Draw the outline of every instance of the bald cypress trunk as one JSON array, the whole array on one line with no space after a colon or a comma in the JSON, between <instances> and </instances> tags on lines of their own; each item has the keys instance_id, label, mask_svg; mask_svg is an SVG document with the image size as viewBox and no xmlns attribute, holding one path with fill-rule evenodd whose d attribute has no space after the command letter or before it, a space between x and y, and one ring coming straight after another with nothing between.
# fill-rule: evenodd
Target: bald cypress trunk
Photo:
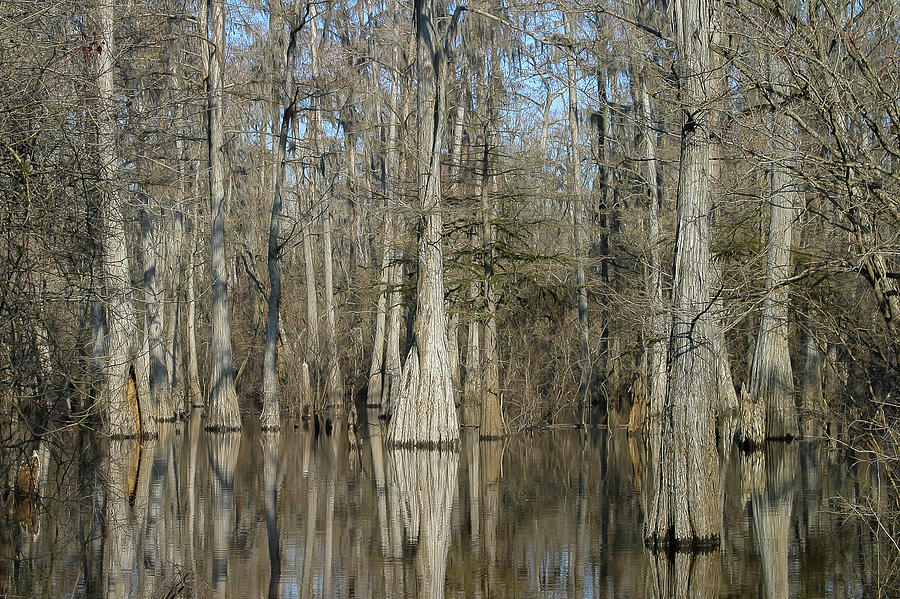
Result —
<instances>
[{"instance_id":1,"label":"bald cypress trunk","mask_svg":"<svg viewBox=\"0 0 900 599\"><path fill-rule=\"evenodd\" d=\"M401 375L401 388L388 431L388 440L393 444L407 446L455 446L459 439L459 429L455 407L446 332L447 328L444 301L440 162L442 138L445 126L444 93L445 59L435 24L435 0L415 0L415 14L417 38L418 162L419 208L422 220L418 251L417 311L414 328L414 339Z\"/></svg>"},{"instance_id":2,"label":"bald cypress trunk","mask_svg":"<svg viewBox=\"0 0 900 599\"><path fill-rule=\"evenodd\" d=\"M402 367L399 340L402 316L401 297L399 287L402 283L403 267L399 260L401 254L396 248L394 236L398 230L396 219L393 215L393 210L398 201L399 191L400 147L400 124L407 111L406 100L401 104L398 98L400 91L399 68L400 56L399 47L394 47L392 54L392 61L397 67L392 72L390 107L390 120L388 132L388 144L386 161L387 197L388 213L386 217L390 233L387 237L388 267L387 265L388 285L385 294L387 315L383 380L380 416L385 417L389 415L399 393L401 371ZM398 27L396 14L394 14L394 28Z\"/></svg>"},{"instance_id":3,"label":"bald cypress trunk","mask_svg":"<svg viewBox=\"0 0 900 599\"><path fill-rule=\"evenodd\" d=\"M130 272L125 225L124 202L118 190L115 122L114 109L114 4L112 0L101 0L98 11L102 48L97 57L99 100L97 119L101 186L103 198L100 204L102 235L102 265L104 284L107 336L105 362L103 368L102 404L105 418L105 432L114 437L133 437L138 433L139 424L133 416L138 411L129 405L128 392L129 373L132 363L137 335L136 320L130 288Z\"/></svg>"},{"instance_id":4,"label":"bald cypress trunk","mask_svg":"<svg viewBox=\"0 0 900 599\"><path fill-rule=\"evenodd\" d=\"M385 418L391 414L399 396L402 367L400 349L400 335L403 318L402 313L401 294L398 287L402 284L403 272L403 265L398 263L390 266L390 284L391 290L389 295L388 316L386 335L385 360L385 374L382 395L380 415ZM396 259L398 252L392 250L392 255Z\"/></svg>"},{"instance_id":5,"label":"bald cypress trunk","mask_svg":"<svg viewBox=\"0 0 900 599\"><path fill-rule=\"evenodd\" d=\"M186 330L188 347L187 358L187 384L189 400L191 407L204 407L203 396L199 381L199 372L196 336L196 299L195 284L196 258L195 250L192 243L188 260L186 301L187 305ZM191 234L192 241L197 240L196 231ZM193 224L196 228L196 218Z\"/></svg>"},{"instance_id":6,"label":"bald cypress trunk","mask_svg":"<svg viewBox=\"0 0 900 599\"><path fill-rule=\"evenodd\" d=\"M789 298L786 283L791 274L791 247L793 235L793 223L797 214L797 189L787 166L796 133L786 115L775 113L773 117L773 160L769 206L770 210L767 249L766 288L755 351L751 366L746 405L742 409L742 443L757 447L767 438L780 439L796 437L799 433L797 411L795 406L793 376L788 344L789 330ZM777 86L784 86L787 78L787 69L780 59L771 58L772 79Z\"/></svg>"},{"instance_id":7,"label":"bald cypress trunk","mask_svg":"<svg viewBox=\"0 0 900 599\"><path fill-rule=\"evenodd\" d=\"M389 246L386 242L383 252L382 263L379 275L379 290L377 303L373 346L370 364L367 391L367 406L381 406L384 383L385 332L387 316L387 301L390 266L389 262L390 256ZM389 213L385 220L391 219Z\"/></svg>"},{"instance_id":8,"label":"bald cypress trunk","mask_svg":"<svg viewBox=\"0 0 900 599\"><path fill-rule=\"evenodd\" d=\"M207 115L211 232L210 236L212 287L212 308L211 313L212 335L210 353L210 379L207 430L240 430L241 422L234 377L230 316L227 287L227 262L225 250L225 150L223 105L225 30L225 11L224 0L210 0L210 9L211 44L209 48L209 82Z\"/></svg>"},{"instance_id":9,"label":"bald cypress trunk","mask_svg":"<svg viewBox=\"0 0 900 599\"><path fill-rule=\"evenodd\" d=\"M265 430L278 430L280 426L280 412L277 386L278 370L278 342L281 295L281 265L282 247L280 238L286 164L286 153L288 136L291 131L295 108L294 74L296 51L296 40L301 24L299 20L300 2L295 0L289 23L290 31L285 50L285 79L282 103L282 115L275 161L275 182L270 221L267 261L270 283L263 371L263 409L260 419L260 425Z\"/></svg>"},{"instance_id":10,"label":"bald cypress trunk","mask_svg":"<svg viewBox=\"0 0 900 599\"><path fill-rule=\"evenodd\" d=\"M481 414L481 437L489 439L500 437L504 432L500 398L498 330L497 317L497 283L494 270L494 246L496 239L497 198L499 190L498 181L498 163L500 114L499 98L502 76L499 54L495 44L491 44L491 66L489 79L487 103L487 118L483 164L483 177L481 197L483 268L484 272L483 287L485 314Z\"/></svg>"},{"instance_id":11,"label":"bald cypress trunk","mask_svg":"<svg viewBox=\"0 0 900 599\"><path fill-rule=\"evenodd\" d=\"M577 81L575 56L569 53L566 60L568 93L568 121L570 136L570 158L568 178L569 194L571 204L576 272L576 285L580 355L580 387L582 419L591 399L593 376L593 366L590 346L587 295L584 261L585 257L583 223L583 202L582 195L580 138L577 99ZM568 13L564 21L566 35L573 35L573 30Z\"/></svg>"},{"instance_id":12,"label":"bald cypress trunk","mask_svg":"<svg viewBox=\"0 0 900 599\"><path fill-rule=\"evenodd\" d=\"M641 133L639 145L643 164L642 179L648 211L649 263L646 290L650 307L649 322L645 333L647 378L646 417L641 419L639 412L631 426L635 428L647 420L659 422L665 400L666 382L667 317L663 294L660 225L660 205L655 137L648 85L645 75L638 76Z\"/></svg>"},{"instance_id":13,"label":"bald cypress trunk","mask_svg":"<svg viewBox=\"0 0 900 599\"><path fill-rule=\"evenodd\" d=\"M151 397L149 419L159 422L174 420L174 415L163 334L162 291L161 293L157 249L160 244L159 228L161 207L159 201L141 193L143 201L141 220L141 233L145 300L147 311L147 337L149 365L149 389ZM152 432L151 427L155 429L155 425L145 426L145 433Z\"/></svg>"},{"instance_id":14,"label":"bald cypress trunk","mask_svg":"<svg viewBox=\"0 0 900 599\"><path fill-rule=\"evenodd\" d=\"M718 546L722 528L720 501L721 486L715 432L715 360L712 349L709 315L709 136L708 85L710 58L710 23L712 7L707 0L676 0L673 13L678 59L676 71L683 113L681 153L678 188L672 331L669 358L669 381L658 444L653 450L658 463L655 496L648 515L647 537L650 543L658 547Z\"/></svg>"}]
</instances>

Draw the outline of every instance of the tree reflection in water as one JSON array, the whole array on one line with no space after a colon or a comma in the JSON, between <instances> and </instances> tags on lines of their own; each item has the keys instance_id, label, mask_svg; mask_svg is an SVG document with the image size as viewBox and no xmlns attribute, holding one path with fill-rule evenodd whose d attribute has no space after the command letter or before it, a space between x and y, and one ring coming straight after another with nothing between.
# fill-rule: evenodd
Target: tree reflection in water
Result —
<instances>
[{"instance_id":1,"label":"tree reflection in water","mask_svg":"<svg viewBox=\"0 0 900 599\"><path fill-rule=\"evenodd\" d=\"M264 500L267 541L270 566L270 580L268 588L268 599L277 599L279 595L278 590L281 573L281 552L279 539L277 505L278 501L278 465L281 436L277 430L262 433L263 462Z\"/></svg>"},{"instance_id":2,"label":"tree reflection in water","mask_svg":"<svg viewBox=\"0 0 900 599\"><path fill-rule=\"evenodd\" d=\"M212 523L213 532L212 539L212 569L211 586L215 597L225 597L230 546L234 520L234 482L236 466L241 443L241 434L237 432L211 433L207 438L207 449L212 487L211 491Z\"/></svg>"},{"instance_id":3,"label":"tree reflection in water","mask_svg":"<svg viewBox=\"0 0 900 599\"><path fill-rule=\"evenodd\" d=\"M396 448L388 452L394 484L398 490L401 501L399 513L394 512L392 517L402 519L406 542L414 549L417 577L415 596L443 599L451 532L450 522L454 491L457 483L458 453L446 451L402 449Z\"/></svg>"},{"instance_id":4,"label":"tree reflection in water","mask_svg":"<svg viewBox=\"0 0 900 599\"><path fill-rule=\"evenodd\" d=\"M351 460L347 430L337 426L330 434L303 426L270 436L246 426L244 433L209 434L195 415L182 429L161 427L159 439L140 444L121 439L93 446L87 437L55 441L47 484L50 496L38 517L39 535L10 539L0 585L9 596L74 597L358 597L411 599L420 597L473 598L502 597L822 597L874 591L879 569L873 536L860 522L835 513L835 497L855 498L866 491L863 475L841 466L839 457L820 446L799 443L771 446L763 458L733 455L725 462L724 535L720 551L671 559L645 551L642 531L651 462L643 439L618 433L541 432L499 441L479 441L476 431L464 431L460 453L401 450L384 447L383 424L373 417L361 428L363 449ZM77 452L84 457L73 466L58 457ZM15 503L8 504L9 518L18 518Z\"/></svg>"}]
</instances>

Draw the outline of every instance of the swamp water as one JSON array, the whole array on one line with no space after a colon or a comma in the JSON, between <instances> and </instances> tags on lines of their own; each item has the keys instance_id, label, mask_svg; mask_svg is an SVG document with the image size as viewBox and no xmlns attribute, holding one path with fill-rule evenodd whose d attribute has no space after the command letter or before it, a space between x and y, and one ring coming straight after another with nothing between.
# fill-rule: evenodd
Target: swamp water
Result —
<instances>
[{"instance_id":1,"label":"swamp water","mask_svg":"<svg viewBox=\"0 0 900 599\"><path fill-rule=\"evenodd\" d=\"M267 436L248 426L242 434L206 434L198 418L164 428L158 440L109 442L109 448L97 448L83 439L52 447L44 500L8 498L9 525L0 534L0 591L4 597L459 597L770 597L868 597L879 575L880 551L867 524L841 514L843 499L858 499L863 492L858 472L849 472L833 452L813 443L778 444L751 460L733 451L723 465L725 535L719 551L697 556L655 557L642 546L642 516L649 494L647 452L623 431L541 431L500 441L481 442L467 430L459 453L386 450L379 424L361 425L358 448L351 448L345 429L317 433L306 426Z\"/></svg>"}]
</instances>

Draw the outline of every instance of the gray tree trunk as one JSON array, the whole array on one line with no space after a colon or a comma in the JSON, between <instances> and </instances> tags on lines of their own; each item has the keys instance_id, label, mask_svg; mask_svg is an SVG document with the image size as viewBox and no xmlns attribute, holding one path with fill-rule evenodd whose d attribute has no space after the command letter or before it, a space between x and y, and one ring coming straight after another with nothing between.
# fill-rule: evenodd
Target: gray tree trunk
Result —
<instances>
[{"instance_id":1,"label":"gray tree trunk","mask_svg":"<svg viewBox=\"0 0 900 599\"><path fill-rule=\"evenodd\" d=\"M497 327L497 300L495 288L493 250L496 236L495 221L497 216L498 174L497 155L499 151L499 91L502 74L497 46L492 44L490 82L488 86L487 110L488 116L484 138L483 173L480 202L483 264L484 275L482 286L485 307L482 387L481 392L481 438L494 439L504 434L500 399L498 332Z\"/></svg>"},{"instance_id":2,"label":"gray tree trunk","mask_svg":"<svg viewBox=\"0 0 900 599\"><path fill-rule=\"evenodd\" d=\"M133 415L140 423L139 437L155 438L158 433L158 426L155 416L155 407L152 403L152 395L150 391L150 362L149 339L146 314L143 321L140 349L135 352L133 377L129 377L129 402L133 411Z\"/></svg>"},{"instance_id":3,"label":"gray tree trunk","mask_svg":"<svg viewBox=\"0 0 900 599\"><path fill-rule=\"evenodd\" d=\"M650 306L649 324L645 341L647 345L647 419L659 424L666 395L667 375L666 353L667 345L668 316L664 301L662 282L662 247L660 231L660 200L659 195L655 137L647 78L639 75L638 84L640 103L640 123L641 129L640 148L643 165L643 182L648 209L649 275L647 281L647 294Z\"/></svg>"},{"instance_id":4,"label":"gray tree trunk","mask_svg":"<svg viewBox=\"0 0 900 599\"><path fill-rule=\"evenodd\" d=\"M824 369L825 363L817 337L819 326L812 316L807 315L805 338L803 372L803 416L801 420L802 433L806 436L818 436L824 432L825 405L824 396Z\"/></svg>"},{"instance_id":5,"label":"gray tree trunk","mask_svg":"<svg viewBox=\"0 0 900 599\"><path fill-rule=\"evenodd\" d=\"M480 323L477 318L473 318L468 322L467 331L466 352L464 366L463 395L460 416L463 425L479 425L481 416L482 384L483 370L481 364L481 341ZM470 281L469 286L469 297L472 303L477 302L480 292L480 287L477 281Z\"/></svg>"},{"instance_id":6,"label":"gray tree trunk","mask_svg":"<svg viewBox=\"0 0 900 599\"><path fill-rule=\"evenodd\" d=\"M310 178L310 190L303 193L305 218L304 216L302 229L306 300L307 339L305 355L305 361L310 371L316 373L319 365L318 357L319 349L318 303L317 299L315 266L313 256L313 240L312 227L314 222L312 197L315 193L315 181L318 176L316 172L317 168L313 166Z\"/></svg>"},{"instance_id":7,"label":"gray tree trunk","mask_svg":"<svg viewBox=\"0 0 900 599\"><path fill-rule=\"evenodd\" d=\"M208 148L211 233L210 237L212 288L212 335L210 353L210 384L206 430L240 430L241 422L238 401L234 383L233 357L231 343L231 327L227 288L227 262L225 250L225 150L223 105L225 30L225 11L224 0L210 0L211 42L209 60L208 127Z\"/></svg>"},{"instance_id":8,"label":"gray tree trunk","mask_svg":"<svg viewBox=\"0 0 900 599\"><path fill-rule=\"evenodd\" d=\"M399 288L403 280L403 266L400 262L390 266L390 287L385 355L385 373L380 412L382 417L390 416L399 396L402 369L400 347L400 335L403 321L402 308L402 298ZM392 250L392 257L395 262L399 258L397 250Z\"/></svg>"},{"instance_id":9,"label":"gray tree trunk","mask_svg":"<svg viewBox=\"0 0 900 599\"><path fill-rule=\"evenodd\" d=\"M771 178L770 215L767 249L766 288L756 346L751 366L746 407L742 407L742 443L752 446L761 445L766 438L777 439L793 438L799 435L797 410L794 401L794 384L788 344L789 330L789 300L786 282L791 275L791 249L794 221L797 215L797 188L785 162L789 160L796 132L786 116L776 113L773 117L773 145L774 161ZM786 68L778 58L772 58L772 75L776 84L783 86L787 79Z\"/></svg>"},{"instance_id":10,"label":"gray tree trunk","mask_svg":"<svg viewBox=\"0 0 900 599\"><path fill-rule=\"evenodd\" d=\"M373 346L370 364L367 393L367 405L371 407L381 406L384 378L385 334L387 315L387 301L390 266L390 249L389 242L386 242L383 251L383 255L379 278L378 298L377 302ZM386 214L385 221L390 222L390 214ZM390 239L390 233L386 239Z\"/></svg>"},{"instance_id":11,"label":"gray tree trunk","mask_svg":"<svg viewBox=\"0 0 900 599\"><path fill-rule=\"evenodd\" d=\"M281 103L283 107L274 167L276 171L268 241L267 264L270 284L268 300L268 308L263 370L263 408L260 418L261 429L272 431L280 429L280 413L278 393L278 344L281 295L281 268L282 246L280 239L288 136L292 129L295 107L294 75L296 56L296 41L300 26L300 0L295 0L288 24L290 28L290 34L286 43L284 64L285 68L285 80Z\"/></svg>"},{"instance_id":12,"label":"gray tree trunk","mask_svg":"<svg viewBox=\"0 0 900 599\"><path fill-rule=\"evenodd\" d=\"M185 107L182 101L184 84L178 51L184 51L183 47L179 44L176 51L170 55L171 87L176 103L173 112L175 143L175 170L177 179L176 194L171 211L171 222L167 237L165 275L168 285L169 301L165 324L164 339L167 371L172 395L173 409L179 409L178 403L184 402L181 406L185 413L189 413L191 407L187 392L185 377L183 372L184 358L182 332L185 291L186 268L185 259L185 206L187 201L186 163L188 159L185 150Z\"/></svg>"},{"instance_id":13,"label":"gray tree trunk","mask_svg":"<svg viewBox=\"0 0 900 599\"><path fill-rule=\"evenodd\" d=\"M324 307L326 318L326 339L328 362L326 384L327 410L340 414L345 410L344 400L343 381L337 347L338 342L337 338L333 275L333 266L334 260L332 248L332 237L331 233L332 221L331 209L329 204L325 209L322 215L324 263Z\"/></svg>"},{"instance_id":14,"label":"gray tree trunk","mask_svg":"<svg viewBox=\"0 0 900 599\"><path fill-rule=\"evenodd\" d=\"M569 52L566 59L568 95L568 121L570 136L569 193L571 204L576 270L576 284L581 357L579 366L581 379L580 386L582 418L585 418L592 394L593 366L590 344L587 293L585 270L585 248L583 224L583 197L581 174L581 158L577 95L577 77L575 55ZM566 36L573 36L573 27L570 21L571 16L566 12L564 23Z\"/></svg>"},{"instance_id":15,"label":"gray tree trunk","mask_svg":"<svg viewBox=\"0 0 900 599\"><path fill-rule=\"evenodd\" d=\"M678 58L676 72L683 112L681 158L679 171L672 327L669 366L669 383L658 442L653 444L653 457L658 463L655 495L648 514L647 531L648 541L657 547L718 546L722 528L720 501L721 486L715 431L715 367L709 322L709 138L708 85L710 58L711 5L706 0L675 0L673 20Z\"/></svg>"},{"instance_id":16,"label":"gray tree trunk","mask_svg":"<svg viewBox=\"0 0 900 599\"><path fill-rule=\"evenodd\" d=\"M723 284L721 274L721 267L714 259L710 265L710 291L713 295L711 311L712 343L712 349L716 364L716 382L720 431L720 435L723 446L727 447L733 442L740 417L740 403L735 388L730 364L730 360L723 322L725 312Z\"/></svg>"},{"instance_id":17,"label":"gray tree trunk","mask_svg":"<svg viewBox=\"0 0 900 599\"><path fill-rule=\"evenodd\" d=\"M392 62L398 68L392 69L391 91L389 112L390 116L386 165L387 194L386 199L390 220L387 220L391 234L387 238L386 248L389 253L388 277L389 289L385 294L387 302L387 324L383 383L380 416L385 417L389 415L399 393L401 372L400 333L402 319L400 286L403 278L403 266L399 261L400 253L394 248L396 241L393 237L399 229L392 211L398 202L399 190L400 149L399 142L401 119L405 120L408 105L405 101L401 104L398 98L400 91L399 75L400 51L398 46L392 50ZM393 14L395 30L399 31L396 14Z\"/></svg>"},{"instance_id":18,"label":"gray tree trunk","mask_svg":"<svg viewBox=\"0 0 900 599\"><path fill-rule=\"evenodd\" d=\"M413 341L401 377L401 389L388 430L388 439L391 444L406 446L456 446L460 437L455 405L447 344L444 301L440 161L445 119L444 99L445 57L435 24L435 0L415 0L415 17L417 37L418 165L419 209L423 221L418 247L418 274L417 307Z\"/></svg>"},{"instance_id":19,"label":"gray tree trunk","mask_svg":"<svg viewBox=\"0 0 900 599\"><path fill-rule=\"evenodd\" d=\"M106 353L103 376L102 403L105 419L105 432L112 437L132 437L137 434L139 425L134 418L138 406L128 406L128 382L137 332L133 302L129 289L131 280L125 228L124 203L118 190L115 122L114 109L114 1L103 0L99 3L98 12L103 51L97 56L99 96L98 135L101 180L104 197L100 205L103 237L102 254L107 332Z\"/></svg>"},{"instance_id":20,"label":"gray tree trunk","mask_svg":"<svg viewBox=\"0 0 900 599\"><path fill-rule=\"evenodd\" d=\"M196 297L195 286L196 252L193 242L189 254L186 285L187 289L187 299L186 332L188 348L187 357L187 384L191 407L205 407L203 400L203 395L200 385L196 335ZM196 219L194 219L195 229L192 233L192 242L196 241Z\"/></svg>"},{"instance_id":21,"label":"gray tree trunk","mask_svg":"<svg viewBox=\"0 0 900 599\"><path fill-rule=\"evenodd\" d=\"M167 366L166 349L163 336L162 292L160 288L160 270L158 266L158 249L160 245L159 231L161 216L161 206L158 200L150 198L146 193L142 193L141 235L143 264L143 278L147 316L147 341L149 353L149 386L151 398L149 418L158 422L172 421L175 417ZM151 431L145 430L145 434Z\"/></svg>"}]
</instances>

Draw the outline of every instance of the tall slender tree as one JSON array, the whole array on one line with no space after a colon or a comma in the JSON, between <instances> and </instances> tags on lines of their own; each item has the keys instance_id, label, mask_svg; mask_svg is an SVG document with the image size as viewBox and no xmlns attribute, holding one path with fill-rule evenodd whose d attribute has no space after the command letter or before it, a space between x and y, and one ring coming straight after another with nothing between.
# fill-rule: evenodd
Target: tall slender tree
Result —
<instances>
[{"instance_id":1,"label":"tall slender tree","mask_svg":"<svg viewBox=\"0 0 900 599\"><path fill-rule=\"evenodd\" d=\"M294 85L297 37L305 19L300 14L302 0L294 0L288 23L290 31L286 41L284 64L285 75L284 88L281 92L282 115L274 165L275 171L275 181L269 229L267 261L270 285L263 370L263 411L260 417L261 427L266 430L278 430L280 426L280 411L278 395L278 344L281 297L281 262L283 244L281 230L288 139L296 109L296 94Z\"/></svg>"},{"instance_id":2,"label":"tall slender tree","mask_svg":"<svg viewBox=\"0 0 900 599\"><path fill-rule=\"evenodd\" d=\"M210 30L207 119L211 232L210 236L212 287L212 338L210 352L210 379L207 429L222 431L241 429L241 421L237 396L235 387L231 338L231 322L227 286L227 264L225 242L225 214L226 208L225 185L224 90L224 77L226 40L224 0L210 0Z\"/></svg>"},{"instance_id":3,"label":"tall slender tree","mask_svg":"<svg viewBox=\"0 0 900 599\"><path fill-rule=\"evenodd\" d=\"M118 187L114 101L115 97L114 74L116 50L114 40L115 16L113 0L101 0L98 7L100 33L97 60L99 94L98 99L97 137L99 146L101 190L103 198L100 204L102 219L102 263L105 291L105 322L108 334L104 372L103 401L106 416L105 429L111 437L132 437L140 433L140 411L137 397L128 390L134 388L129 383L137 331L133 301L130 290L130 266L127 248L125 205Z\"/></svg>"}]
</instances>

